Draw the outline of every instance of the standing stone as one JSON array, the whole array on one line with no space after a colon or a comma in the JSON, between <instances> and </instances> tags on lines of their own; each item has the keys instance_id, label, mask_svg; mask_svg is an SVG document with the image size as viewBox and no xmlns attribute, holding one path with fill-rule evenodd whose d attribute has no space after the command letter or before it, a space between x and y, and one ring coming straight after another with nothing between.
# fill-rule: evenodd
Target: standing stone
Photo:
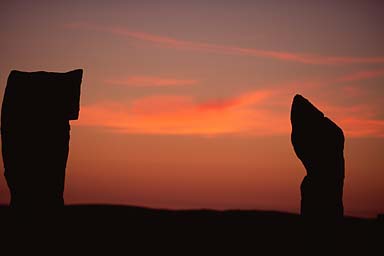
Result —
<instances>
[{"instance_id":1,"label":"standing stone","mask_svg":"<svg viewBox=\"0 0 384 256\"><path fill-rule=\"evenodd\" d=\"M343 193L344 171L344 158L343 154L344 144L344 135L342 129L329 119L306 99L300 95L296 95L293 100L291 111L291 121L292 127L291 140L296 154L303 164L306 170L307 174L304 178L301 185L301 216L311 219L339 219L343 217L343 204L342 199Z\"/></svg>"},{"instance_id":2,"label":"standing stone","mask_svg":"<svg viewBox=\"0 0 384 256\"><path fill-rule=\"evenodd\" d=\"M40 207L55 207L64 205L63 197L66 165L69 149L70 127L69 120L77 120L79 113L80 89L83 71L79 69L64 73L40 72L28 72L12 71L9 75L3 101L1 119L2 154L5 169L4 173L11 195L11 206L35 208Z\"/></svg>"}]
</instances>

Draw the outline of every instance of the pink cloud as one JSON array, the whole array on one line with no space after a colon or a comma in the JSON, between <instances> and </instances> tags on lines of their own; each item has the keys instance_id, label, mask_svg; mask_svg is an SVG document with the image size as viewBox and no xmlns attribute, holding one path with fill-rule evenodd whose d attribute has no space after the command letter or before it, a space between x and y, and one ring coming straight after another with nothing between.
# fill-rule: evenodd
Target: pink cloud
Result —
<instances>
[{"instance_id":1,"label":"pink cloud","mask_svg":"<svg viewBox=\"0 0 384 256\"><path fill-rule=\"evenodd\" d=\"M355 97L353 98L359 97L363 97L366 93L361 87L357 86L354 86L349 85L341 87L341 89L345 94L346 96L351 97Z\"/></svg>"},{"instance_id":2,"label":"pink cloud","mask_svg":"<svg viewBox=\"0 0 384 256\"><path fill-rule=\"evenodd\" d=\"M138 31L134 31L119 27L112 27L81 23L72 23L64 25L69 28L70 28L100 31L124 37L132 38L148 42L167 47L183 49L195 50L225 54L231 54L258 57L270 58L279 60L296 62L308 64L344 64L367 63L384 63L384 56L374 57L361 57L339 56L325 56L313 54L304 54L281 51L274 51L240 47L197 42L182 40L175 38L147 33Z\"/></svg>"},{"instance_id":3,"label":"pink cloud","mask_svg":"<svg viewBox=\"0 0 384 256\"><path fill-rule=\"evenodd\" d=\"M384 69L378 69L374 70L368 70L360 71L350 74L345 75L337 79L338 82L348 82L357 81L374 78L384 76Z\"/></svg>"},{"instance_id":4,"label":"pink cloud","mask_svg":"<svg viewBox=\"0 0 384 256\"><path fill-rule=\"evenodd\" d=\"M377 109L374 105L362 104L358 104L347 106L341 106L323 102L316 105L325 115L336 123L342 128L344 132L347 137L384 137L384 120L377 118L378 113Z\"/></svg>"},{"instance_id":5,"label":"pink cloud","mask_svg":"<svg viewBox=\"0 0 384 256\"><path fill-rule=\"evenodd\" d=\"M344 119L340 119L340 123L344 130L345 134L346 134L350 137L377 137L384 138L384 120L373 119L354 117L345 117Z\"/></svg>"},{"instance_id":6,"label":"pink cloud","mask_svg":"<svg viewBox=\"0 0 384 256\"><path fill-rule=\"evenodd\" d=\"M124 79L111 79L104 81L108 84L115 85L127 86L138 87L161 87L180 86L184 86L197 84L198 82L197 80L187 79L180 79L160 77L150 76L130 76Z\"/></svg>"}]
</instances>

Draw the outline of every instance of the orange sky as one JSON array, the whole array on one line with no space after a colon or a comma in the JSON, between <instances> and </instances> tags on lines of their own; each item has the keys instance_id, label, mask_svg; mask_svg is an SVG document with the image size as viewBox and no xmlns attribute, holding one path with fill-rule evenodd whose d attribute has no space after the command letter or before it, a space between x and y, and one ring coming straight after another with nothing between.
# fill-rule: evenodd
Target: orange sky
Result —
<instances>
[{"instance_id":1,"label":"orange sky","mask_svg":"<svg viewBox=\"0 0 384 256\"><path fill-rule=\"evenodd\" d=\"M290 141L290 127L289 114L292 97L297 93L303 94L344 129L346 137L345 153L346 167L344 198L346 214L360 216L373 216L384 211L384 183L382 150L384 145L384 112L382 105L384 93L384 37L382 30L384 5L379 1L352 1L347 4L297 1L207 1L65 1L0 1L0 87L2 95L8 74L12 69L62 71L84 68L80 120L72 122L70 155L68 162L65 196L67 203L116 203L168 208L265 209L299 212L299 187L305 171L293 151ZM7 203L10 197L2 175L0 181L0 203Z\"/></svg>"}]
</instances>

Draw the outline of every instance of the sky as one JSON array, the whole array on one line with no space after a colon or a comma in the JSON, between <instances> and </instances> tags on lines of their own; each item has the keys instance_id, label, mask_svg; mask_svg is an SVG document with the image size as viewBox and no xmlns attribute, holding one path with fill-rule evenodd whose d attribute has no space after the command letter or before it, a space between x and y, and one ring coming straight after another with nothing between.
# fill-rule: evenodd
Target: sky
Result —
<instances>
[{"instance_id":1,"label":"sky","mask_svg":"<svg viewBox=\"0 0 384 256\"><path fill-rule=\"evenodd\" d=\"M384 212L384 159L381 152L384 148L384 64L383 1L145 1L6 1L0 1L0 92L2 96L10 70L64 72L79 68L84 68L79 121L71 121L71 137L65 189L66 204L93 203L122 204L175 209L211 208L216 209L255 209L300 212L300 184L306 172L293 150L290 140L291 127L289 117L293 96L298 93L307 98L343 129L346 137L345 147L346 175L344 186L344 201L345 213L352 216L373 217ZM0 205L9 203L9 194L4 177L0 175Z\"/></svg>"}]
</instances>

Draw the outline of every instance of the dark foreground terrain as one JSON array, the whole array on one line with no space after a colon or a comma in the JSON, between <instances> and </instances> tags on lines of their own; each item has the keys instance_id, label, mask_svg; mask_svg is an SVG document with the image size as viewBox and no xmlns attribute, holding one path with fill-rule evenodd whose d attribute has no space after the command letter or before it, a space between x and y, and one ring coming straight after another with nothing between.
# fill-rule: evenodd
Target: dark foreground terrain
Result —
<instances>
[{"instance_id":1,"label":"dark foreground terrain","mask_svg":"<svg viewBox=\"0 0 384 256\"><path fill-rule=\"evenodd\" d=\"M24 249L29 242L43 247L49 245L64 250L75 245L84 246L89 253L103 249L132 252L133 248L143 251L174 250L180 247L179 256L191 251L198 255L207 255L198 250L208 247L216 252L228 252L233 250L237 252L229 255L245 255L247 251L288 252L296 252L305 254L332 248L333 252L327 251L333 255L334 250L346 251L359 248L364 255L370 250L375 251L383 245L383 220L346 217L342 222L336 223L325 222L319 219L313 222L307 222L301 219L299 215L272 211L255 211L233 210L224 211L204 210L163 210L128 206L106 205L70 205L59 211L47 210L38 210L30 211L10 209L6 206L0 206L1 240L1 249ZM315 251L307 251L303 249L308 246Z\"/></svg>"}]
</instances>

